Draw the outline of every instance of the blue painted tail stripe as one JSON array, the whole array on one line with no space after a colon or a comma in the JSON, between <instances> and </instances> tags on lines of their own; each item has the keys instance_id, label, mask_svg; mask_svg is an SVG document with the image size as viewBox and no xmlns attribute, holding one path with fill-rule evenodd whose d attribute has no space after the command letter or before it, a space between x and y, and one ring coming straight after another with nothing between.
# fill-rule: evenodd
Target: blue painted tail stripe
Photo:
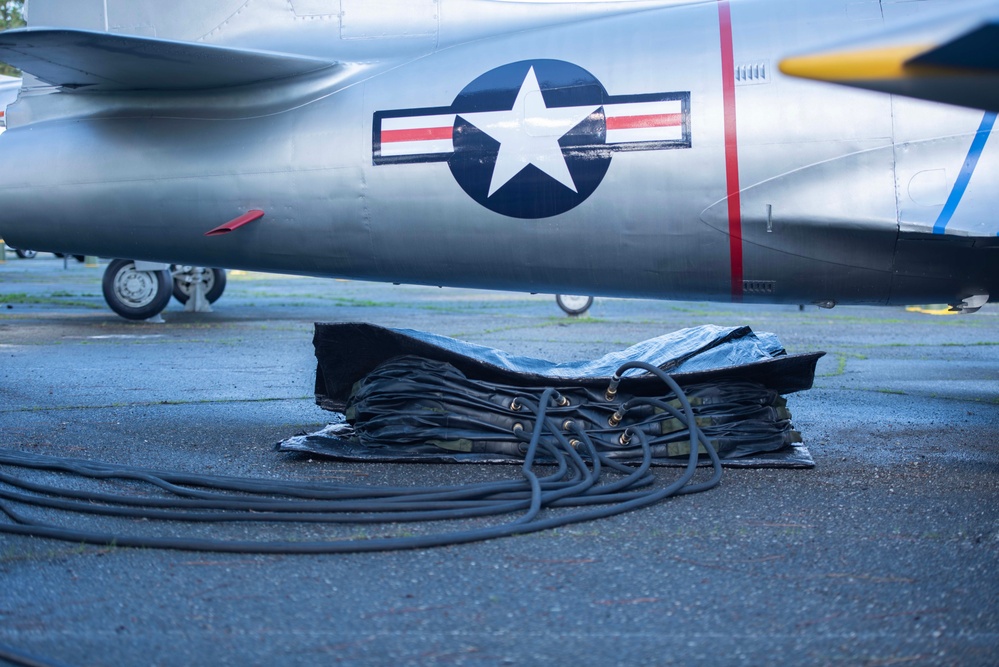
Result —
<instances>
[{"instance_id":1,"label":"blue painted tail stripe","mask_svg":"<svg viewBox=\"0 0 999 667\"><path fill-rule=\"evenodd\" d=\"M997 118L997 114L993 112L986 112L982 120L954 186L933 228L933 234L943 234L959 204L967 188Z\"/></svg>"}]
</instances>

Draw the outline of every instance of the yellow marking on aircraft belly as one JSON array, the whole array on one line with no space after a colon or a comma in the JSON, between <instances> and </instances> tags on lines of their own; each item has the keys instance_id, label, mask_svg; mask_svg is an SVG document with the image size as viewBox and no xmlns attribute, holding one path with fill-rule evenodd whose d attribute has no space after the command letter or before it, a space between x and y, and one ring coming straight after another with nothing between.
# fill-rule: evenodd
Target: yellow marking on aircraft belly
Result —
<instances>
[{"instance_id":1,"label":"yellow marking on aircraft belly","mask_svg":"<svg viewBox=\"0 0 999 667\"><path fill-rule=\"evenodd\" d=\"M907 306L905 311L934 315L955 315L960 312L955 310L946 305L928 305L926 306Z\"/></svg>"}]
</instances>

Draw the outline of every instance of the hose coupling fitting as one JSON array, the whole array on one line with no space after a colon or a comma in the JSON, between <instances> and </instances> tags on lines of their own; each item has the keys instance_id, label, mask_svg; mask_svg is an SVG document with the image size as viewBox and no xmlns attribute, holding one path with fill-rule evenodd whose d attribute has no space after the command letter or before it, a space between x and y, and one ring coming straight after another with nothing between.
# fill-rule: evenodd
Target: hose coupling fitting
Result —
<instances>
[{"instance_id":1,"label":"hose coupling fitting","mask_svg":"<svg viewBox=\"0 0 999 667\"><path fill-rule=\"evenodd\" d=\"M606 401L612 401L616 396L619 384L621 380L621 376L616 373L612 377L609 385L606 391L605 396Z\"/></svg>"}]
</instances>

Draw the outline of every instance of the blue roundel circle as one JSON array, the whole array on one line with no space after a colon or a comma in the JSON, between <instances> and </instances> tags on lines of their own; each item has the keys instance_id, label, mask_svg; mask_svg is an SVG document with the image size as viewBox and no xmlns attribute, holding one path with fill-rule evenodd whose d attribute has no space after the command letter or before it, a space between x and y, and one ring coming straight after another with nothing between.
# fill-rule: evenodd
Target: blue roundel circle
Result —
<instances>
[{"instance_id":1,"label":"blue roundel circle","mask_svg":"<svg viewBox=\"0 0 999 667\"><path fill-rule=\"evenodd\" d=\"M451 105L456 116L453 132L454 151L448 161L451 172L462 189L480 204L502 215L526 219L545 218L563 213L579 205L593 193L607 172L611 158L606 146L606 121L603 106L608 96L601 83L585 69L567 62L555 60L527 60L502 66L485 73L466 86Z\"/></svg>"}]
</instances>

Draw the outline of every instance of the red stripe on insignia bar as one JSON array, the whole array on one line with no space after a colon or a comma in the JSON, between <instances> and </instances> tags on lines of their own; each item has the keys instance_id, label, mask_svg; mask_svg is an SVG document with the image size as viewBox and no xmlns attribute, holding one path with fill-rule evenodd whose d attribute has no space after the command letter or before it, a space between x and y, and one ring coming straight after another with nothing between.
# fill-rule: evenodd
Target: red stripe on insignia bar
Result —
<instances>
[{"instance_id":1,"label":"red stripe on insignia bar","mask_svg":"<svg viewBox=\"0 0 999 667\"><path fill-rule=\"evenodd\" d=\"M381 135L381 139L382 143L422 141L435 140L448 140L452 139L453 131L453 127L438 127L392 130L382 130Z\"/></svg>"},{"instance_id":2,"label":"red stripe on insignia bar","mask_svg":"<svg viewBox=\"0 0 999 667\"><path fill-rule=\"evenodd\" d=\"M613 130L681 126L683 121L683 114L659 114L657 115L627 116L616 117L608 116L606 120L606 126L608 130Z\"/></svg>"},{"instance_id":3,"label":"red stripe on insignia bar","mask_svg":"<svg viewBox=\"0 0 999 667\"><path fill-rule=\"evenodd\" d=\"M733 301L741 302L743 295L743 248L741 232L741 207L739 175L734 66L734 51L730 4L729 0L718 0L720 37L726 173L726 187L728 206L731 276L731 293Z\"/></svg>"}]
</instances>

